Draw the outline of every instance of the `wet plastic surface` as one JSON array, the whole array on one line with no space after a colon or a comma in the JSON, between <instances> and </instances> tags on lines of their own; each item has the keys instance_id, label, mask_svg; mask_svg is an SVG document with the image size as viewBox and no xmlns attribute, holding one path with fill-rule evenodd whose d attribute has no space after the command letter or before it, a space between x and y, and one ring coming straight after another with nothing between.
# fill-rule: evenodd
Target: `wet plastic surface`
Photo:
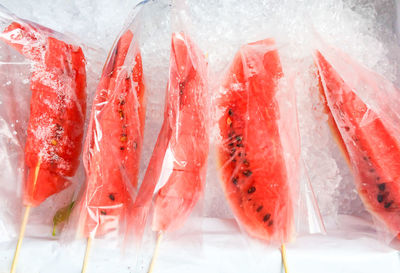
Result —
<instances>
[{"instance_id":1,"label":"wet plastic surface","mask_svg":"<svg viewBox=\"0 0 400 273\"><path fill-rule=\"evenodd\" d=\"M320 105L311 100L304 104L313 95L306 96L313 88L317 90L316 70L312 57L315 31L367 67L397 83L396 48L391 48L396 39L390 36L396 17L387 1L371 1L367 6L353 4L367 1L309 1L309 5L302 7L294 1L269 1L267 6L262 2L222 1L194 2L189 6L191 13L190 36L208 57L211 91L219 84L235 54L241 45L274 36L279 44L279 52L285 77L295 80L291 87L297 91L302 155L305 159L306 171L316 192L322 214L328 229L328 237L301 235L293 245L287 245L289 266L301 272L328 270L332 272L377 272L381 270L398 272L398 252L371 238L378 237L358 196L349 169L331 137L326 121L327 117L321 110ZM232 213L224 198L218 179L215 158L210 156L207 173L203 210L197 216L203 215L195 225L191 221L180 231L174 232L162 243L157 270L161 272L172 272L192 270L216 272L242 272L254 267L254 271L280 270L280 256L277 249L256 252L243 256L249 249L232 218ZM87 79L92 83L89 96L93 96L106 55L129 10L125 1L55 1L49 3L41 0L32 5L28 0L24 5L8 0L8 5L13 6L32 19L47 22L49 26L73 33L103 49L103 53L90 58L91 69L98 70ZM165 89L168 80L171 33L169 17L163 8L147 9L140 41L148 98L142 160L140 164L139 181L142 179L163 121ZM10 101L21 119L13 117L14 123L1 122L1 144L7 152L0 154L2 165L0 180L10 182L2 184L0 213L3 220L0 224L2 257L7 260L0 263L7 270L15 243L14 239L19 226L20 215L9 212L20 210L21 202L15 198L5 198L21 192L17 181L23 181L23 132L27 128L29 103L25 98L15 97L11 99L1 100L2 106ZM33 213L21 259L21 269L43 272L57 270L80 270L85 245L78 240L70 250L63 244L43 238L51 234L51 219L58 207L69 206L74 188L70 187L60 193L49 198ZM121 272L135 271L130 260L133 256L125 255L126 260L121 260L118 251L120 244L98 238L92 253L91 270L95 272L109 272L117 268ZM7 61L18 65L0 65L3 88L10 93L20 88L28 89L30 77L24 66L31 68L22 56L6 54ZM147 238L148 248L144 250L145 259L140 263L141 269L145 273L154 245L154 238ZM368 224L353 224L349 217L342 221L342 214L361 216ZM21 80L10 85L5 77L10 70L19 75ZM376 111L381 108L375 97L364 97ZM84 177L81 168L73 182L84 182ZM100 212L99 218L94 212L94 223L99 223L102 209L98 207L93 209ZM36 257L40 249L50 259L44 260ZM345 67L340 67L340 74L352 75ZM210 216L228 220L208 220ZM14 54L14 50L1 48ZM104 230L117 230L114 223L111 229ZM228 254L236 258L233 263ZM205 228L199 230L200 222ZM68 22L80 22L72 25ZM259 257L255 263L253 257ZM304 203L311 201L305 198ZM377 101L375 106L371 101Z\"/></svg>"}]
</instances>

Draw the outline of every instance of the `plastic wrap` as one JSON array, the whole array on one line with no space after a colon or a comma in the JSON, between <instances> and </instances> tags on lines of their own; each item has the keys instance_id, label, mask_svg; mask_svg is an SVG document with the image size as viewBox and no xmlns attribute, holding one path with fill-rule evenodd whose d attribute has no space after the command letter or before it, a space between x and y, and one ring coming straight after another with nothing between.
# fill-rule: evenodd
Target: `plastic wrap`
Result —
<instances>
[{"instance_id":1,"label":"plastic wrap","mask_svg":"<svg viewBox=\"0 0 400 273\"><path fill-rule=\"evenodd\" d=\"M145 95L145 87L141 55L138 42L138 33L136 29L136 18L133 14L133 19L124 29L116 41L106 61L93 103L83 157L87 177L84 192L79 203L80 210L78 224L78 232L81 236L90 238L111 236L116 239L125 234L128 223L129 210L136 195L144 129L146 104ZM134 12L141 8L139 6Z\"/></svg>"},{"instance_id":2,"label":"plastic wrap","mask_svg":"<svg viewBox=\"0 0 400 273\"><path fill-rule=\"evenodd\" d=\"M221 179L225 195L237 219L247 233L256 238L270 242L281 244L292 240L295 232L295 216L298 198L300 174L299 143L297 127L292 125L297 123L295 104L295 92L285 92L280 83L284 76L275 42L271 39L266 39L242 46L236 55L222 84L217 102L219 115L218 123L219 131L218 159L221 170Z\"/></svg>"},{"instance_id":3,"label":"plastic wrap","mask_svg":"<svg viewBox=\"0 0 400 273\"><path fill-rule=\"evenodd\" d=\"M156 144L134 206L134 211L136 235L141 238L149 215L153 210L152 230L160 232L174 231L182 227L200 198L203 194L206 175L209 146L209 116L207 69L207 63L204 55L191 39L186 31L179 31L186 28L182 25L177 24L174 26L175 30L172 35L169 69L169 79L166 92L164 119ZM178 18L174 18L174 22L178 22ZM154 193L154 205L152 202Z\"/></svg>"},{"instance_id":4,"label":"plastic wrap","mask_svg":"<svg viewBox=\"0 0 400 273\"><path fill-rule=\"evenodd\" d=\"M313 76L316 69L309 46L316 40L311 36L307 21L313 21L323 34L331 35L335 41L363 61L366 54L377 63L386 48L369 37L360 39L373 24L360 17L374 14L373 3L390 2L385 0L360 1L350 0L309 0L306 5L299 5L298 1L251 1L221 0L217 1L188 1L195 31L186 32L206 54L209 65L211 91L219 92L215 86L221 84L220 76L225 77L229 72L225 71L240 46L272 36L278 45L271 48L278 53L282 68L282 75L276 83L275 109L289 118L276 120L276 125L282 150L288 151L281 158L288 173L287 181L297 184L293 193L287 193L288 198L293 197L294 210L291 227L299 235L299 228L304 228L305 232L318 231L318 212L310 209L315 205L307 179L309 173L327 220L336 219L336 214L350 211L359 216L355 202L346 202L351 198L357 198L357 194L348 187L343 187L348 178L341 168L340 155L330 148L336 148L327 131L323 131L326 115L317 114L316 120L307 119L305 105L298 105L300 124L303 130L302 153L308 165L307 172L302 166L301 157L297 157L298 149L295 115L293 111L295 90L300 101L309 99L310 85L318 83ZM226 201L218 181L213 145L207 172L203 217L218 218L199 221L191 216L184 230L176 232L160 247L158 270L176 272L191 270L235 272L255 267L255 271L280 270L280 255L276 249L259 251L253 255L247 255L247 247L234 220L228 219L221 222L221 218L232 218L232 213ZM159 132L163 124L165 88L167 83L171 38L169 1L149 1L137 29L142 30L138 39L136 27L129 26L129 30L135 30L133 39L138 42L142 58L148 98L145 129L139 175L139 186L146 168ZM24 131L28 122L29 99L25 97L13 97L12 112L14 123L8 123L8 107L3 107L9 101L3 94L10 94L22 86L28 90L30 62L8 45L1 48L15 54L2 60L8 62L0 65L2 87L0 115L6 117L0 128L2 133L0 137L2 170L0 174L0 181L7 181L0 185L1 205L0 228L0 240L6 238L10 229L1 225L8 222L17 225L13 211L18 211L18 206L8 198L15 192L15 181L22 181L24 161L23 157ZM97 46L109 49L125 13L122 9L127 6L126 1L80 1L30 2L22 0L14 5L30 16L49 23L57 29L67 30L93 42ZM372 228L349 225L339 225L343 232L339 237L348 244L348 253L338 247L340 238L314 236L299 238L297 243L288 245L288 258L290 269L308 268L312 271L323 266L323 262L316 262L310 267L313 258L319 255L333 261L331 271L343 269L351 271L352 265L341 262L356 259L362 266L353 267L369 271L390 267L390 261L375 241L370 240L371 257L376 257L376 268L364 260L369 258L362 243L365 238L355 239L364 236L371 236ZM120 218L104 217L98 202L82 213L80 233L87 237L89 228L98 231L90 260L92 271L143 272L148 268L148 258L139 270L133 268L133 255L122 262L117 257L121 245L117 243L115 233L132 230L125 227L126 222L136 228L136 222L126 219L124 209L113 208L105 213L114 216L121 211ZM69 253L55 241L29 238L20 260L27 272L40 263L40 272L60 271L79 271L82 262L84 247L80 244ZM338 64L342 58L336 53L329 57L329 50L321 50L343 79L352 75L351 67L346 73ZM57 204L61 195L73 189L69 188L49 198L39 207L52 206L49 219L54 215L53 204ZM170 169L162 163L168 158L159 156L165 174L161 171L158 189L162 187ZM64 208L61 215L66 215L70 209L70 193L62 198ZM136 190L127 179L123 180L128 185L126 190L134 199ZM153 244L146 242L143 256L152 255ZM19 80L7 85L9 73L17 73ZM204 242L201 252L193 243L200 235ZM366 98L371 106L385 101ZM10 243L2 244L4 256L11 255L6 249ZM91 58L89 64L97 62L105 63L101 58ZM45 260L35 259L37 250L41 252ZM296 84L292 85L290 77L297 73ZM98 237L108 237L112 240L104 240L104 246ZM75 212L80 212L81 204L75 204ZM380 13L376 13L385 23L387 18ZM382 117L380 106L373 108ZM355 16L358 9L363 11L363 15ZM263 263L253 263L254 256ZM358 257L350 256L350 252L359 253ZM303 266L296 264L295 260L304 262ZM104 137L108 130L99 130ZM150 202L155 201L152 190ZM343 223L352 223L346 217ZM75 177L73 181L85 182ZM106 158L113 158L110 151ZM301 224L305 220L309 221L307 225ZM285 145L285 141L294 146Z\"/></svg>"},{"instance_id":5,"label":"plastic wrap","mask_svg":"<svg viewBox=\"0 0 400 273\"><path fill-rule=\"evenodd\" d=\"M318 68L321 84L322 98L326 101L326 105L334 121L330 125L344 156L351 167L358 193L366 208L374 217L378 230L383 231L385 225L391 237L382 233L384 239L389 240L400 233L399 202L397 195L400 189L400 182L399 177L400 163L399 159L400 149L399 129L396 124L399 124L399 112L396 108L399 101L399 90L389 81L352 60L349 56L336 49L325 45L321 51L315 51L315 61Z\"/></svg>"},{"instance_id":6,"label":"plastic wrap","mask_svg":"<svg viewBox=\"0 0 400 273\"><path fill-rule=\"evenodd\" d=\"M12 205L15 198L22 196L24 206L28 208L40 206L46 199L52 199L45 202L46 214L41 214L40 218L33 218L43 223L50 223L52 216L51 211L63 207L65 200L71 199L70 192L59 198L53 196L67 188L75 181L74 177L79 167L86 109L86 79L85 60L82 49L73 41L61 34L31 22L23 20L8 12L4 7L0 6L1 42L2 85L10 86L1 91L2 111L1 118L3 130L13 133L2 135L6 149L9 150L5 155L10 167L8 175L13 182L3 188L4 183L0 186L2 194L6 193L5 199ZM10 214L19 215L15 206ZM41 236L52 233L41 230ZM19 222L14 219L10 222Z\"/></svg>"}]
</instances>

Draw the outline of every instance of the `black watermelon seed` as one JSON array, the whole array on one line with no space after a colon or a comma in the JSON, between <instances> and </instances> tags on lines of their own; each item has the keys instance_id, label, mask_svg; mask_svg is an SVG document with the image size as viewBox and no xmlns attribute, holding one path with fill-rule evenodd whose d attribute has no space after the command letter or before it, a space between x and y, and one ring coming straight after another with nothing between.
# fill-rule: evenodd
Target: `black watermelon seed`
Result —
<instances>
[{"instance_id":1,"label":"black watermelon seed","mask_svg":"<svg viewBox=\"0 0 400 273\"><path fill-rule=\"evenodd\" d=\"M231 155L234 155L236 151L236 148L232 148L230 152Z\"/></svg>"},{"instance_id":2,"label":"black watermelon seed","mask_svg":"<svg viewBox=\"0 0 400 273\"><path fill-rule=\"evenodd\" d=\"M272 226L273 222L273 220L271 220L270 222L269 220L268 226Z\"/></svg>"},{"instance_id":3,"label":"black watermelon seed","mask_svg":"<svg viewBox=\"0 0 400 273\"><path fill-rule=\"evenodd\" d=\"M125 118L124 117L124 113L121 109L119 111L118 109L118 113L120 114L121 119Z\"/></svg>"},{"instance_id":4,"label":"black watermelon seed","mask_svg":"<svg viewBox=\"0 0 400 273\"><path fill-rule=\"evenodd\" d=\"M229 108L228 113L231 117L233 113L232 109L231 108L230 110Z\"/></svg>"},{"instance_id":5,"label":"black watermelon seed","mask_svg":"<svg viewBox=\"0 0 400 273\"><path fill-rule=\"evenodd\" d=\"M105 212L107 211L102 210L101 209L101 214L104 215L108 214Z\"/></svg>"},{"instance_id":6,"label":"black watermelon seed","mask_svg":"<svg viewBox=\"0 0 400 273\"><path fill-rule=\"evenodd\" d=\"M233 147L234 146L234 142L233 144L232 142L228 144L229 147Z\"/></svg>"},{"instance_id":7,"label":"black watermelon seed","mask_svg":"<svg viewBox=\"0 0 400 273\"><path fill-rule=\"evenodd\" d=\"M346 131L349 131L350 129L350 127L348 126L346 126L344 127Z\"/></svg>"},{"instance_id":8,"label":"black watermelon seed","mask_svg":"<svg viewBox=\"0 0 400 273\"><path fill-rule=\"evenodd\" d=\"M256 190L257 189L253 186L248 189L248 193L251 194L255 192Z\"/></svg>"},{"instance_id":9,"label":"black watermelon seed","mask_svg":"<svg viewBox=\"0 0 400 273\"><path fill-rule=\"evenodd\" d=\"M252 175L252 171L248 170L244 170L246 171L243 171L243 175L247 176L245 177L250 177Z\"/></svg>"},{"instance_id":10,"label":"black watermelon seed","mask_svg":"<svg viewBox=\"0 0 400 273\"><path fill-rule=\"evenodd\" d=\"M385 195L379 194L377 196L377 200L379 203L383 202L384 196Z\"/></svg>"},{"instance_id":11,"label":"black watermelon seed","mask_svg":"<svg viewBox=\"0 0 400 273\"><path fill-rule=\"evenodd\" d=\"M239 147L243 147L245 146L241 143L239 143L235 146Z\"/></svg>"},{"instance_id":12,"label":"black watermelon seed","mask_svg":"<svg viewBox=\"0 0 400 273\"><path fill-rule=\"evenodd\" d=\"M380 191L384 191L386 187L386 184L384 183L380 183L382 184L378 184L378 187Z\"/></svg>"},{"instance_id":13,"label":"black watermelon seed","mask_svg":"<svg viewBox=\"0 0 400 273\"><path fill-rule=\"evenodd\" d=\"M242 141L242 136L238 135L237 137L236 135L236 139L238 142Z\"/></svg>"},{"instance_id":14,"label":"black watermelon seed","mask_svg":"<svg viewBox=\"0 0 400 273\"><path fill-rule=\"evenodd\" d=\"M264 222L266 222L270 219L271 215L271 213L270 215L269 213L265 215L263 219Z\"/></svg>"},{"instance_id":15,"label":"black watermelon seed","mask_svg":"<svg viewBox=\"0 0 400 273\"><path fill-rule=\"evenodd\" d=\"M232 180L233 184L237 185L238 181L238 178L236 177L235 176Z\"/></svg>"},{"instance_id":16,"label":"black watermelon seed","mask_svg":"<svg viewBox=\"0 0 400 273\"><path fill-rule=\"evenodd\" d=\"M114 194L110 193L109 196L109 197L113 202L115 199L115 198Z\"/></svg>"},{"instance_id":17,"label":"black watermelon seed","mask_svg":"<svg viewBox=\"0 0 400 273\"><path fill-rule=\"evenodd\" d=\"M259 212L263 209L263 206L259 206L256 211Z\"/></svg>"},{"instance_id":18,"label":"black watermelon seed","mask_svg":"<svg viewBox=\"0 0 400 273\"><path fill-rule=\"evenodd\" d=\"M393 201L389 201L391 202L386 202L384 205L385 208L388 208L392 205Z\"/></svg>"},{"instance_id":19,"label":"black watermelon seed","mask_svg":"<svg viewBox=\"0 0 400 273\"><path fill-rule=\"evenodd\" d=\"M120 149L121 151L125 149L124 146L121 146Z\"/></svg>"},{"instance_id":20,"label":"black watermelon seed","mask_svg":"<svg viewBox=\"0 0 400 273\"><path fill-rule=\"evenodd\" d=\"M245 166L249 166L249 162L245 159L243 162L243 163Z\"/></svg>"}]
</instances>

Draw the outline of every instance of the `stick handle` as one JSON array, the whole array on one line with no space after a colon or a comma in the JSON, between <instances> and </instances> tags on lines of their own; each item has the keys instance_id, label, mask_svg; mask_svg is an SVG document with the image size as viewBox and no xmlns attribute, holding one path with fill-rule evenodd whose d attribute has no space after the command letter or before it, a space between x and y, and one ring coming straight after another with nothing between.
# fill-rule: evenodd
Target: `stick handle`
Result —
<instances>
[{"instance_id":1,"label":"stick handle","mask_svg":"<svg viewBox=\"0 0 400 273\"><path fill-rule=\"evenodd\" d=\"M21 247L23 241L27 223L28 221L30 210L31 206L26 206L20 231L17 244L14 255L11 268L10 273L15 273Z\"/></svg>"},{"instance_id":2,"label":"stick handle","mask_svg":"<svg viewBox=\"0 0 400 273\"><path fill-rule=\"evenodd\" d=\"M152 273L154 269L156 260L158 256L159 251L159 247L162 239L163 233L161 232L159 232L158 235L155 248L151 262L148 272L148 273Z\"/></svg>"},{"instance_id":3,"label":"stick handle","mask_svg":"<svg viewBox=\"0 0 400 273\"><path fill-rule=\"evenodd\" d=\"M286 249L285 244L282 244L281 247L281 251L282 261L284 269L284 272L287 273L288 273L287 259L286 256Z\"/></svg>"},{"instance_id":4,"label":"stick handle","mask_svg":"<svg viewBox=\"0 0 400 273\"><path fill-rule=\"evenodd\" d=\"M15 251L14 256L11 267L10 273L14 273L16 272L16 268L18 261L20 251L24 237L25 232L27 224L29 217L31 206L29 205L25 207L25 210L22 223L21 226L17 244ZM33 189L34 189L36 185L39 172L41 163L41 159L40 157L35 168Z\"/></svg>"},{"instance_id":5,"label":"stick handle","mask_svg":"<svg viewBox=\"0 0 400 273\"><path fill-rule=\"evenodd\" d=\"M84 258L82 268L81 273L85 273L87 269L88 259L89 261L89 256L91 251L92 241L93 241L92 237L89 236L87 242L87 244Z\"/></svg>"}]
</instances>

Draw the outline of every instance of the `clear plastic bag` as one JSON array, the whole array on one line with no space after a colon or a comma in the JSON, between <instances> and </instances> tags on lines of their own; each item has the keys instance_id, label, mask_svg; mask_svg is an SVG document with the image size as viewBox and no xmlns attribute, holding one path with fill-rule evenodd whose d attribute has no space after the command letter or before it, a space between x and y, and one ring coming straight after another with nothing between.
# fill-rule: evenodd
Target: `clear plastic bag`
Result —
<instances>
[{"instance_id":1,"label":"clear plastic bag","mask_svg":"<svg viewBox=\"0 0 400 273\"><path fill-rule=\"evenodd\" d=\"M118 241L124 238L129 222L129 210L136 195L137 190L145 120L146 102L146 92L139 41L140 33L137 29L137 20L136 13L140 11L141 5L135 8L123 30L116 40L111 50L104 66L94 99L83 156L86 174L86 181L82 194L79 199L78 208L73 216L74 220L70 227L77 230L79 237L92 238L112 238Z\"/></svg>"},{"instance_id":2,"label":"clear plastic bag","mask_svg":"<svg viewBox=\"0 0 400 273\"><path fill-rule=\"evenodd\" d=\"M279 245L293 240L296 232L309 233L324 231L312 196L300 153L300 141L298 132L296 102L296 91L283 71L277 47L273 39L266 39L244 45L240 48L229 67L216 98L218 127L217 140L217 150L223 188L227 199L239 223L248 234L258 239Z\"/></svg>"},{"instance_id":3,"label":"clear plastic bag","mask_svg":"<svg viewBox=\"0 0 400 273\"><path fill-rule=\"evenodd\" d=\"M134 225L133 229L136 237L141 238L148 221L151 222L152 230L160 233L175 231L183 226L203 195L205 183L209 145L209 109L207 61L205 57L201 51L191 39L186 26L187 20L182 1L172 6L172 12L168 9L163 9L172 19L172 36L169 67L169 76L165 98L164 119L147 169L133 209Z\"/></svg>"},{"instance_id":4,"label":"clear plastic bag","mask_svg":"<svg viewBox=\"0 0 400 273\"><path fill-rule=\"evenodd\" d=\"M399 112L396 108L399 101L399 91L394 84L377 73L366 68L341 51L321 42L320 50L315 52L315 62L317 66L321 83L321 91L327 107L334 121L330 125L345 158L354 176L354 180L358 193L366 208L374 217L376 227L384 241L389 241L399 234L400 229L398 201L396 196L400 183L398 176L400 163L398 157L400 150L399 128L395 125L400 121Z\"/></svg>"},{"instance_id":5,"label":"clear plastic bag","mask_svg":"<svg viewBox=\"0 0 400 273\"><path fill-rule=\"evenodd\" d=\"M34 23L18 18L0 5L1 49L1 84L7 86L0 95L2 103L1 112L2 127L5 133L1 135L5 157L4 161L10 167L3 173L11 183L7 185L1 183L0 194L4 194L5 206L1 206L2 212L8 216L0 218L3 226L17 225L9 230L14 235L20 224L21 196L28 215L30 207L35 207L30 214L30 224L26 233L46 237L51 236L52 217L56 211L70 202L74 188L80 174L79 167L86 109L86 64L82 49L77 42L61 34Z\"/></svg>"}]
</instances>

